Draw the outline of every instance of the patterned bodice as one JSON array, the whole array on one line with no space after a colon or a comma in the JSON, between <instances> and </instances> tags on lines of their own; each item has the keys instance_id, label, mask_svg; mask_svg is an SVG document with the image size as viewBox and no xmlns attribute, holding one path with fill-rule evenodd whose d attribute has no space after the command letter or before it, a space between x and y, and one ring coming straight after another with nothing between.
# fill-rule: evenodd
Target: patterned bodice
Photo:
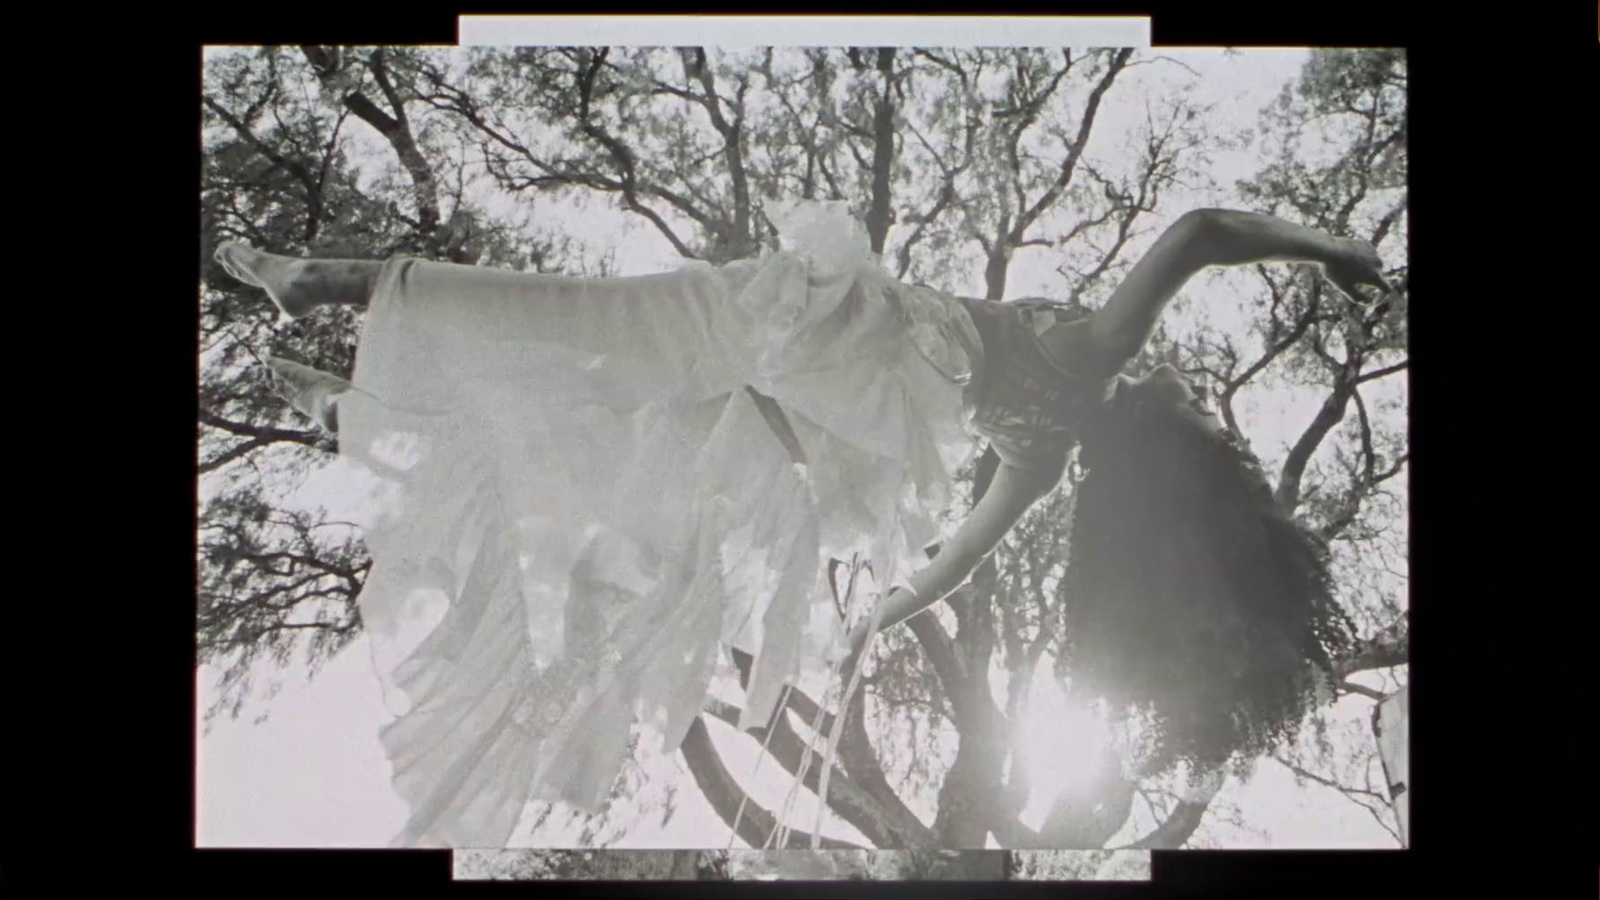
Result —
<instances>
[{"instance_id":1,"label":"patterned bodice","mask_svg":"<svg viewBox=\"0 0 1600 900\"><path fill-rule=\"evenodd\" d=\"M973 428L987 438L1003 461L1024 468L1046 468L1058 466L1077 440L1079 426L1089 412L1110 400L1117 379L1088 379L1073 373L1044 346L1039 337L1051 327L1082 317L1070 308L1050 301L1027 300L999 303L963 298L963 303L982 338L985 360L973 393Z\"/></svg>"},{"instance_id":2,"label":"patterned bodice","mask_svg":"<svg viewBox=\"0 0 1600 900\"><path fill-rule=\"evenodd\" d=\"M903 312L914 344L929 362L954 382L965 385L965 400L974 430L987 439L1005 462L1026 469L1058 468L1075 443L1086 415L1111 400L1118 379L1091 379L1076 375L1044 346L1039 337L1050 328L1082 317L1083 313L1059 303L1035 298L1002 303L955 297L926 287L895 284L890 293Z\"/></svg>"}]
</instances>

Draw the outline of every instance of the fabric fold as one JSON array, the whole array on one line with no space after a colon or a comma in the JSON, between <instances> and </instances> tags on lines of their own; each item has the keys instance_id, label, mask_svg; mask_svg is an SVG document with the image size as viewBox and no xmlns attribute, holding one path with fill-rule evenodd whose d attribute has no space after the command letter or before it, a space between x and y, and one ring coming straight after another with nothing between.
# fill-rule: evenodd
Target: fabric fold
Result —
<instances>
[{"instance_id":1,"label":"fabric fold","mask_svg":"<svg viewBox=\"0 0 1600 900\"><path fill-rule=\"evenodd\" d=\"M559 800L593 812L605 803L637 727L647 727L674 748L701 709L723 643L756 657L741 726L764 724L786 683L823 672L846 634L825 581L826 559L863 553L885 584L909 576L952 494L953 475L974 449L962 393L975 369L971 320L955 299L898 284L875 265L859 226L836 206L795 211L784 250L726 266L619 279L577 279L400 259L385 264L363 328L351 393L340 400L340 452L371 476L360 522L374 563L359 603L395 720L382 734L397 792L412 808L401 846L503 846L529 800ZM805 456L798 466L745 388L773 398Z\"/></svg>"}]
</instances>

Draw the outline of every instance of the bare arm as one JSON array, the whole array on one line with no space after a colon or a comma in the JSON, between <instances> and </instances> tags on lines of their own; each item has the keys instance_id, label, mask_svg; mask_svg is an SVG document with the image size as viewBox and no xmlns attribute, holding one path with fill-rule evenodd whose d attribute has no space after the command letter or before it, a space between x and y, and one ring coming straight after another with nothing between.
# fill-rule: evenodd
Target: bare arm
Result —
<instances>
[{"instance_id":1,"label":"bare arm","mask_svg":"<svg viewBox=\"0 0 1600 900\"><path fill-rule=\"evenodd\" d=\"M1215 209L1189 211L1165 231L1116 289L1106 304L1085 323L1086 327L1062 329L1063 355L1084 362L1083 374L1093 377L1114 375L1144 347L1165 307L1190 278L1206 267L1244 265L1265 262L1296 262L1320 264L1332 281L1355 300L1363 300L1354 290L1357 285L1368 284L1387 288L1376 252L1363 242L1339 238L1268 215Z\"/></svg>"},{"instance_id":2,"label":"bare arm","mask_svg":"<svg viewBox=\"0 0 1600 900\"><path fill-rule=\"evenodd\" d=\"M1031 506L1054 487L1061 475L1060 468L1045 472L1024 471L1002 462L997 469L988 489L956 532L940 549L929 565L910 578L913 592L898 588L883 600L878 630L882 631L919 613L946 597L969 577L978 564L996 548L1003 537ZM858 653L869 635L867 622L862 622L851 635L852 649Z\"/></svg>"}]
</instances>

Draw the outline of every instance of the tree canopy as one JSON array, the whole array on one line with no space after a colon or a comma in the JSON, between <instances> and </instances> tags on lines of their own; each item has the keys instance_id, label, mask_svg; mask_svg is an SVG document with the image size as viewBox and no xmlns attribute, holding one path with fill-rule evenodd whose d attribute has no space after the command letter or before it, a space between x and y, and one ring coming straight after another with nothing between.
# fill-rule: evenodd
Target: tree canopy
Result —
<instances>
[{"instance_id":1,"label":"tree canopy","mask_svg":"<svg viewBox=\"0 0 1600 900\"><path fill-rule=\"evenodd\" d=\"M1397 50L1316 50L1284 92L1249 125L1195 100L1183 60L1132 49L764 48L502 48L477 50L308 46L223 49L208 54L204 78L197 661L224 672L213 717L259 705L263 672L316 669L361 633L357 598L371 562L355 527L291 496L338 448L273 395L258 363L269 353L349 376L360 317L346 308L282 323L264 295L229 278L209 254L228 238L291 256L384 258L395 254L545 272L612 274L630 270L608 247L562 227L581 210L606 209L670 255L717 264L759 253L775 240L766 205L797 198L844 200L863 220L885 267L903 280L996 299L1014 297L1026 268L1029 290L1092 306L1102 301L1154 231L1190 205L1237 206L1374 242L1389 260L1404 260L1406 223L1406 58ZM1128 779L1109 756L1060 792L1038 829L1021 822L1036 787L1023 735L1060 638L1069 480L1034 509L940 612L884 634L846 717L828 808L876 848L1030 848L1173 847L1204 840L1203 822L1242 816L1216 802L1217 786ZM1335 547L1342 599L1364 633L1344 672L1402 676L1405 662L1407 268L1393 267L1398 296L1352 312L1313 271L1264 266L1218 274L1193 287L1209 304L1183 304L1136 365L1168 362L1204 381L1222 418L1270 462L1278 501ZM1370 738L1318 728L1275 755L1300 778L1339 789L1393 830ZM746 844L762 847L779 814L750 801L700 721L681 750L696 787ZM799 771L818 702L799 691L755 739L790 774ZM1217 158L1246 152L1255 171L1233 184L1219 184ZM1288 395L1307 401L1308 420L1275 421L1271 400ZM1340 691L1379 698L1385 687L1347 676ZM736 723L738 707L719 702L702 718ZM802 823L789 823L791 846L810 845Z\"/></svg>"}]
</instances>

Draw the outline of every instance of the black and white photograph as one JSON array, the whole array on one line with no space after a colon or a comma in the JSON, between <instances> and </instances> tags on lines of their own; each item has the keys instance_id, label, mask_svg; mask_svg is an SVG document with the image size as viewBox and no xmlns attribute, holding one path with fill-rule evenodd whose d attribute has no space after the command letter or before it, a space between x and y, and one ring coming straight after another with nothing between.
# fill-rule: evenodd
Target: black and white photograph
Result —
<instances>
[{"instance_id":1,"label":"black and white photograph","mask_svg":"<svg viewBox=\"0 0 1600 900\"><path fill-rule=\"evenodd\" d=\"M973 31L869 45L842 23L831 46L760 39L534 41L477 46L208 45L201 76L195 846L453 849L458 879L1146 880L1155 849L1401 849L1408 847L1409 514L1407 53L1392 47L1175 47L975 40Z\"/></svg>"}]
</instances>

